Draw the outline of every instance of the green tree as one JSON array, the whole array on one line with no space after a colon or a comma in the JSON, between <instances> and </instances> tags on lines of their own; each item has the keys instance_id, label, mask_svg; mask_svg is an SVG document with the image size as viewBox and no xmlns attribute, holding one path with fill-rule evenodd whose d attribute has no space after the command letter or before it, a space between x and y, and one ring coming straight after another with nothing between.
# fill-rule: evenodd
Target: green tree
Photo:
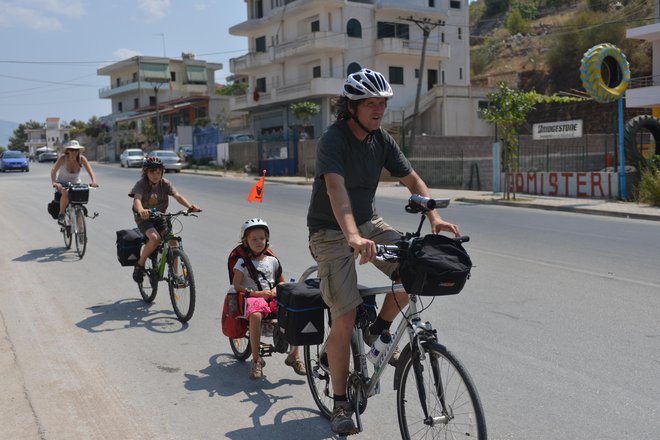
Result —
<instances>
[{"instance_id":1,"label":"green tree","mask_svg":"<svg viewBox=\"0 0 660 440\"><path fill-rule=\"evenodd\" d=\"M505 26L508 31L513 35L519 34L528 34L531 30L531 26L529 20L525 19L522 15L521 11L516 8L507 14L505 21Z\"/></svg>"},{"instance_id":2,"label":"green tree","mask_svg":"<svg viewBox=\"0 0 660 440\"><path fill-rule=\"evenodd\" d=\"M13 135L9 139L8 149L13 150L27 151L28 149L27 143L28 139L28 135L26 130L31 129L41 129L45 128L45 124L31 120L26 123L22 123L14 130Z\"/></svg>"},{"instance_id":3,"label":"green tree","mask_svg":"<svg viewBox=\"0 0 660 440\"><path fill-rule=\"evenodd\" d=\"M304 128L309 126L312 118L319 113L320 109L319 105L313 102L309 101L304 101L296 103L290 105L290 108L295 118L301 122L301 126Z\"/></svg>"},{"instance_id":4,"label":"green tree","mask_svg":"<svg viewBox=\"0 0 660 440\"><path fill-rule=\"evenodd\" d=\"M216 94L221 95L232 96L245 95L248 87L247 83L238 83L234 82L234 83L226 85L222 87L216 89Z\"/></svg>"}]
</instances>

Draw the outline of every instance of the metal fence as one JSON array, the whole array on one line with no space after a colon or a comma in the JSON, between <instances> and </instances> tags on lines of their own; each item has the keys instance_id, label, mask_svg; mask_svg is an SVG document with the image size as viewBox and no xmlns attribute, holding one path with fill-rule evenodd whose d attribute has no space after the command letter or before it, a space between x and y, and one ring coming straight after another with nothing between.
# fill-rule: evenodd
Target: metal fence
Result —
<instances>
[{"instance_id":1,"label":"metal fence","mask_svg":"<svg viewBox=\"0 0 660 440\"><path fill-rule=\"evenodd\" d=\"M416 171L429 187L440 188L449 188L458 189L463 187L463 171L464 161L462 152L447 152L439 151L432 156L417 156L408 157L414 170Z\"/></svg>"},{"instance_id":2,"label":"metal fence","mask_svg":"<svg viewBox=\"0 0 660 440\"><path fill-rule=\"evenodd\" d=\"M517 159L518 171L527 172L586 171L599 171L615 164L618 154L616 150L616 141L606 136L599 136L594 139L588 136L582 139L570 142L535 141L531 143L522 142L519 148L519 153Z\"/></svg>"}]
</instances>

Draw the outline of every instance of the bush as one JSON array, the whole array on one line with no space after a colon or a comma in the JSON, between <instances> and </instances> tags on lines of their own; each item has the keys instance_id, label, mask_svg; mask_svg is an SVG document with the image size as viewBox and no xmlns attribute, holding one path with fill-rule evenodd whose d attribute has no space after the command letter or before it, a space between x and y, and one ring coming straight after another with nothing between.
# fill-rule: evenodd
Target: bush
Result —
<instances>
[{"instance_id":1,"label":"bush","mask_svg":"<svg viewBox=\"0 0 660 440\"><path fill-rule=\"evenodd\" d=\"M513 35L519 34L526 34L531 31L531 27L530 22L523 17L519 9L515 9L506 15L505 25L506 29Z\"/></svg>"},{"instance_id":2,"label":"bush","mask_svg":"<svg viewBox=\"0 0 660 440\"><path fill-rule=\"evenodd\" d=\"M642 171L639 187L639 201L645 203L657 206L660 206L660 155L657 155L649 160L648 167Z\"/></svg>"}]
</instances>

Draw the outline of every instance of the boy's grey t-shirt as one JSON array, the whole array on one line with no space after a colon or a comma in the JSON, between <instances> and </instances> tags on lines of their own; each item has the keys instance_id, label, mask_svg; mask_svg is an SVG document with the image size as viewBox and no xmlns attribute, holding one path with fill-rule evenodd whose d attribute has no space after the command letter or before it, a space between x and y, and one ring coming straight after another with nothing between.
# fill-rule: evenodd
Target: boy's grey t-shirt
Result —
<instances>
[{"instance_id":1,"label":"boy's grey t-shirt","mask_svg":"<svg viewBox=\"0 0 660 440\"><path fill-rule=\"evenodd\" d=\"M367 144L355 138L346 121L335 121L322 136L317 147L316 174L307 219L307 226L311 232L323 229L340 229L333 212L327 193L327 189L323 175L327 173L335 173L342 176L351 202L353 214L358 225L370 220L376 215L374 203L375 194L383 168L387 169L393 177L403 178L412 172L412 167L392 137L382 129L374 136L373 141Z\"/></svg>"}]
</instances>

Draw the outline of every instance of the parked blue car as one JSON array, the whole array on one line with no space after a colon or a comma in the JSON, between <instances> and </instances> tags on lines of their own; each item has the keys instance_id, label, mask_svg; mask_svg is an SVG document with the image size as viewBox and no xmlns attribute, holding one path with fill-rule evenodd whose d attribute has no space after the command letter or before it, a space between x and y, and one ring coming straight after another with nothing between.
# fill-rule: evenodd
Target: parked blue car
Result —
<instances>
[{"instance_id":1,"label":"parked blue car","mask_svg":"<svg viewBox=\"0 0 660 440\"><path fill-rule=\"evenodd\" d=\"M0 157L0 171L3 172L9 171L16 170L27 172L29 171L29 160L22 151L6 150Z\"/></svg>"}]
</instances>

